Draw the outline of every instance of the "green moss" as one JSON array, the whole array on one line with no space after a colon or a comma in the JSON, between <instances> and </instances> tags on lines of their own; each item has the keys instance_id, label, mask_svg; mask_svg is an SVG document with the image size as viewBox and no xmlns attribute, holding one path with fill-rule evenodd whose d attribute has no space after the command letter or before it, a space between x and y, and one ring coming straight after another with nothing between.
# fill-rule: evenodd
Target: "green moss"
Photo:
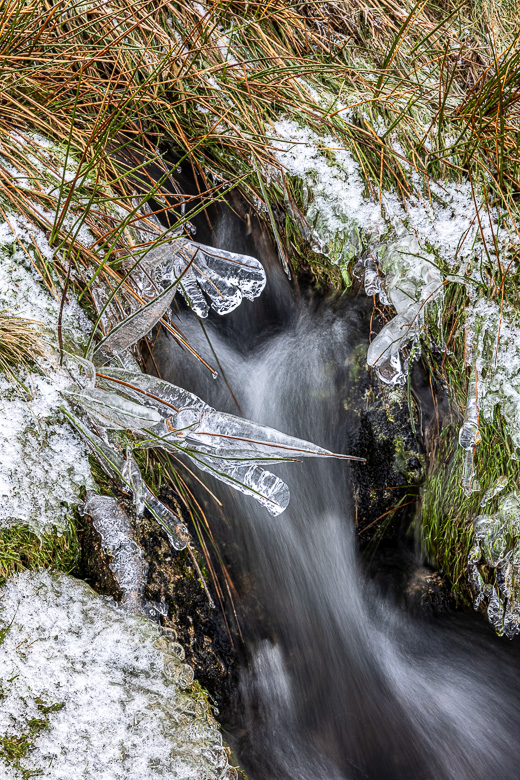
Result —
<instances>
[{"instance_id":1,"label":"green moss","mask_svg":"<svg viewBox=\"0 0 520 780\"><path fill-rule=\"evenodd\" d=\"M48 727L49 723L49 717L40 717L27 720L26 731L20 734L7 733L0 737L0 758L13 769L18 770L20 777L24 780L42 774L43 770L39 769L35 770L28 770L23 767L21 762L34 747L34 743L40 732ZM56 712L63 708L64 704L60 702L48 705L45 704L41 698L37 698L35 702L39 711L45 716L52 712Z\"/></svg>"},{"instance_id":2,"label":"green moss","mask_svg":"<svg viewBox=\"0 0 520 780\"><path fill-rule=\"evenodd\" d=\"M25 526L15 526L11 528L0 530L0 585L4 584L6 580L11 574L28 569L50 568L69 573L74 570L79 559L79 545L75 525L72 521L66 530L60 535L54 530L50 531L39 536Z\"/></svg>"}]
</instances>

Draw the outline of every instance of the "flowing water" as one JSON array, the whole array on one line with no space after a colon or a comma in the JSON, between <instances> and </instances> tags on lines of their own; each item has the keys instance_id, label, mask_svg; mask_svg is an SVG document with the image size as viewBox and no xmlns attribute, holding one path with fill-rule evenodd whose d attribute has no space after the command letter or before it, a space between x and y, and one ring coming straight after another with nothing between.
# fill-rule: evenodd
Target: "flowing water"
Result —
<instances>
[{"instance_id":1,"label":"flowing water","mask_svg":"<svg viewBox=\"0 0 520 780\"><path fill-rule=\"evenodd\" d=\"M250 660L242 673L233 734L240 760L253 780L390 780L520 778L520 669L514 644L494 637L479 619L456 618L426 622L408 615L366 578L358 553L351 504L349 474L344 462L308 461L276 468L291 489L291 502L286 512L275 519L254 502L212 481L211 486L223 502L226 521L215 524L216 534L233 564L242 597L238 607ZM335 309L309 304L289 294L287 285L276 279L264 303L244 304L235 317L210 319L205 329L244 416L336 451L348 453L352 422L346 409L353 350L359 339L359 307L347 301ZM237 414L237 407L221 375L216 382L164 340L155 353L163 376L197 393L214 406ZM183 329L205 356L212 357L206 337L192 316L181 316Z\"/></svg>"}]
</instances>

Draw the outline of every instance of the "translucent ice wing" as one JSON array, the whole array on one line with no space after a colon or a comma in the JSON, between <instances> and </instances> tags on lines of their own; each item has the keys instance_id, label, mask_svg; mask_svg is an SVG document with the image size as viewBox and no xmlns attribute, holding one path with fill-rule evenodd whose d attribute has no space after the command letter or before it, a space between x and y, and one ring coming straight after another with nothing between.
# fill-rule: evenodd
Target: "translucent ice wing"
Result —
<instances>
[{"instance_id":1,"label":"translucent ice wing","mask_svg":"<svg viewBox=\"0 0 520 780\"><path fill-rule=\"evenodd\" d=\"M199 469L207 472L234 489L257 500L263 506L274 516L281 514L289 504L290 498L290 492L285 482L275 475L255 464L229 464L228 462L195 453L188 453Z\"/></svg>"},{"instance_id":2,"label":"translucent ice wing","mask_svg":"<svg viewBox=\"0 0 520 780\"><path fill-rule=\"evenodd\" d=\"M209 272L212 279L221 278L240 290L242 296L252 300L259 296L265 287L266 277L263 266L256 258L245 255L232 253L227 251L213 248L192 242L200 251L194 263L199 267L201 254L204 259L204 270Z\"/></svg>"},{"instance_id":3,"label":"translucent ice wing","mask_svg":"<svg viewBox=\"0 0 520 780\"><path fill-rule=\"evenodd\" d=\"M99 344L94 355L99 357L108 354L121 352L134 344L147 334L161 318L170 305L176 292L177 284L173 283L152 301L143 306L113 327L108 334Z\"/></svg>"},{"instance_id":4,"label":"translucent ice wing","mask_svg":"<svg viewBox=\"0 0 520 780\"><path fill-rule=\"evenodd\" d=\"M109 389L128 396L134 400L156 409L166 418L184 408L196 408L202 411L210 409L208 405L195 395L162 379L136 371L110 367L104 367L98 371L98 382Z\"/></svg>"},{"instance_id":5,"label":"translucent ice wing","mask_svg":"<svg viewBox=\"0 0 520 780\"><path fill-rule=\"evenodd\" d=\"M91 388L77 392L69 391L66 395L83 407L87 413L93 417L105 428L120 430L138 430L147 429L156 425L162 421L162 416L157 410L127 399L116 393L97 388Z\"/></svg>"},{"instance_id":6,"label":"translucent ice wing","mask_svg":"<svg viewBox=\"0 0 520 780\"><path fill-rule=\"evenodd\" d=\"M203 317L207 316L207 307L200 290L209 298L213 309L222 315L238 307L244 297L252 300L260 295L265 285L266 279L265 272L262 265L256 258L213 248L184 239L179 239L171 246L174 251L174 265L178 274L184 269L188 268L181 282L184 294L198 314ZM197 283L201 290L195 288Z\"/></svg>"}]
</instances>

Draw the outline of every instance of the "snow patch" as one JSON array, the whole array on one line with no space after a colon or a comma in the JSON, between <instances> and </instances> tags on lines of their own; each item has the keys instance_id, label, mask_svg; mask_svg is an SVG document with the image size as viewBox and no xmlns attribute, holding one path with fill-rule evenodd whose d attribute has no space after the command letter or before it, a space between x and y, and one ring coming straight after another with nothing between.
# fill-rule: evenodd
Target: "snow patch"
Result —
<instances>
[{"instance_id":1,"label":"snow patch","mask_svg":"<svg viewBox=\"0 0 520 780\"><path fill-rule=\"evenodd\" d=\"M47 714L48 725L34 737L34 746L21 762L23 769L53 780L154 780L160 778L191 780L214 780L234 777L217 726L203 698L187 692L193 678L192 670L183 662L183 648L160 633L160 629L148 620L127 615L105 598L97 596L84 584L68 576L25 572L10 579L1 591L0 602L2 628L8 629L0 648L0 670L4 694L0 700L0 734L14 735L27 733L29 720L42 718L41 704L59 706ZM22 775L2 754L0 775L7 780L19 780Z\"/></svg>"}]
</instances>

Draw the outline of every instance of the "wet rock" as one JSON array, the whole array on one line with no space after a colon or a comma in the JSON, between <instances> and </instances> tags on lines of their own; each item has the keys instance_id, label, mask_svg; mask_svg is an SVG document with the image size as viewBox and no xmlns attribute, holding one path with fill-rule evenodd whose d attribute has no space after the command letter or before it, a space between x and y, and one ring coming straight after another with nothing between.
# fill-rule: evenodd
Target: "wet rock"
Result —
<instances>
[{"instance_id":1,"label":"wet rock","mask_svg":"<svg viewBox=\"0 0 520 780\"><path fill-rule=\"evenodd\" d=\"M418 568L412 573L405 591L406 602L411 611L427 616L433 614L444 613L455 606L455 601L447 582L438 571L423 566Z\"/></svg>"}]
</instances>

